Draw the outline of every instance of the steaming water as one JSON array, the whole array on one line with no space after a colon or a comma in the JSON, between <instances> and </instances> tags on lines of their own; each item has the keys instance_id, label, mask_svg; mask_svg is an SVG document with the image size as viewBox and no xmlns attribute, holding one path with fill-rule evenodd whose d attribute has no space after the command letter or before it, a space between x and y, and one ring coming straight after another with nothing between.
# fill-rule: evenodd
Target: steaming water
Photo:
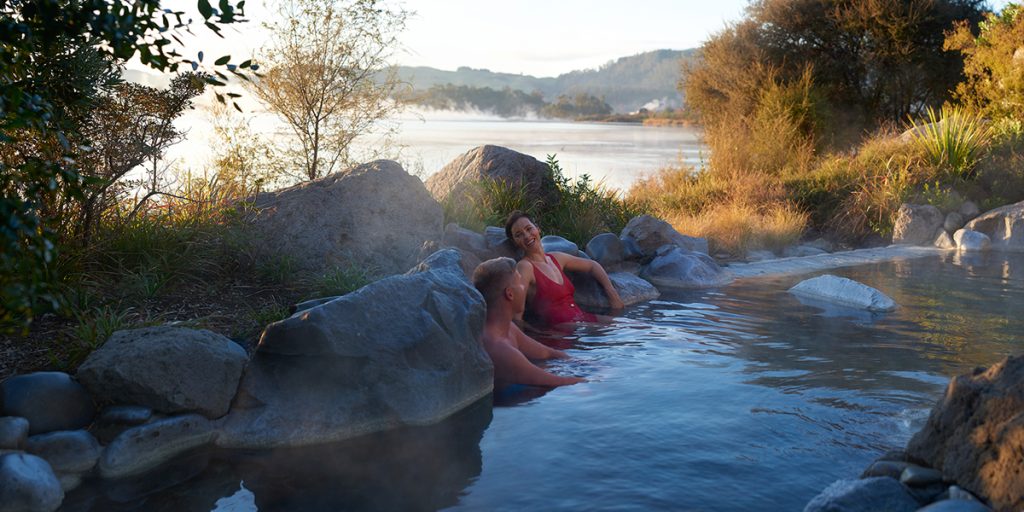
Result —
<instances>
[{"instance_id":1,"label":"steaming water","mask_svg":"<svg viewBox=\"0 0 1024 512\"><path fill-rule=\"evenodd\" d=\"M626 123L581 123L533 120L506 120L486 115L449 112L408 113L381 128L395 131L392 143L385 145L381 136L371 135L357 139L353 153L360 161L375 158L397 159L410 172L425 178L470 149L485 144L504 146L545 161L548 154L555 154L567 176L576 177L585 173L611 187L626 190L639 176L651 174L666 166L682 164L698 168L709 153L699 140L701 132L694 128L670 127L648 127ZM169 149L168 159L188 168L201 169L211 161L216 143L208 109L198 109L183 116L175 125L188 133L187 141ZM267 138L288 138L288 130L270 114L256 110L249 125L253 131Z\"/></svg>"},{"instance_id":2,"label":"steaming water","mask_svg":"<svg viewBox=\"0 0 1024 512\"><path fill-rule=\"evenodd\" d=\"M634 307L615 325L582 327L568 337L544 339L568 350L574 359L551 366L554 371L587 376L589 383L548 391L525 388L502 394L496 407L487 399L439 425L375 435L333 446L262 453L200 453L143 481L77 490L66 501L66 510L261 510L611 510L798 510L828 483L840 478L854 478L883 451L902 447L923 422L950 377L1024 349L1024 254L969 257L953 255L840 269L831 272L883 290L901 305L894 313L874 314L804 304L785 292L790 286L813 275L745 281L722 289L668 294L655 301Z\"/></svg>"}]
</instances>

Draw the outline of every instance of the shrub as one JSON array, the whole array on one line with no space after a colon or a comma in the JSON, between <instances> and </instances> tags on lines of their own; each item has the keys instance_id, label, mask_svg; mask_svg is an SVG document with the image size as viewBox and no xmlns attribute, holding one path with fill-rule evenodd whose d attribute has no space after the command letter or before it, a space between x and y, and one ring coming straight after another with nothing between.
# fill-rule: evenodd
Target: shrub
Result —
<instances>
[{"instance_id":1,"label":"shrub","mask_svg":"<svg viewBox=\"0 0 1024 512\"><path fill-rule=\"evenodd\" d=\"M973 178L973 167L992 141L992 129L978 116L970 113L961 107L952 107L944 106L939 114L932 108L927 109L927 124L920 124L916 121L911 121L910 133L914 143L924 150L933 165L953 179L967 180Z\"/></svg>"}]
</instances>

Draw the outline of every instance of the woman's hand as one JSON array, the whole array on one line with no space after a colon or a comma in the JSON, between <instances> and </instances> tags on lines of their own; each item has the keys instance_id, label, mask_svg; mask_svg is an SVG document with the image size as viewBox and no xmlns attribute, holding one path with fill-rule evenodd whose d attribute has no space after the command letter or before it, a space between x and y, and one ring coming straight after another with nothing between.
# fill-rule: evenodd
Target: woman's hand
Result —
<instances>
[{"instance_id":1,"label":"woman's hand","mask_svg":"<svg viewBox=\"0 0 1024 512\"><path fill-rule=\"evenodd\" d=\"M622 300L617 295L614 297L609 297L609 301L610 307L613 311L618 311L624 309L625 306Z\"/></svg>"}]
</instances>

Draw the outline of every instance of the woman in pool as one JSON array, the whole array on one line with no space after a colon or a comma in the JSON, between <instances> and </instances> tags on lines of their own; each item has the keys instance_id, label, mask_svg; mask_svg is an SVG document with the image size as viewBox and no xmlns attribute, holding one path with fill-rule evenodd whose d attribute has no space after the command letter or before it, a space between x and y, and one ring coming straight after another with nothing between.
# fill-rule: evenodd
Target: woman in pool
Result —
<instances>
[{"instance_id":1,"label":"woman in pool","mask_svg":"<svg viewBox=\"0 0 1024 512\"><path fill-rule=\"evenodd\" d=\"M621 310L624 305L602 266L597 262L560 252L545 253L541 241L541 233L529 215L520 211L514 211L508 216L505 227L506 236L525 254L516 266L527 283L527 310L540 321L551 326L565 325L577 322L595 322L603 319L581 309L576 305L574 297L575 289L563 270L589 273L597 280L607 295L612 310Z\"/></svg>"}]
</instances>

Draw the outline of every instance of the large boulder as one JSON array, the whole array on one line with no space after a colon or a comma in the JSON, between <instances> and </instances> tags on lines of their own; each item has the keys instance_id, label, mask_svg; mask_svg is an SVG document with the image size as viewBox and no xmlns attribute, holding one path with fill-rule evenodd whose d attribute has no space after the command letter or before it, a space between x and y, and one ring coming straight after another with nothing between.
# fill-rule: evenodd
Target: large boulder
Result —
<instances>
[{"instance_id":1,"label":"large boulder","mask_svg":"<svg viewBox=\"0 0 1024 512\"><path fill-rule=\"evenodd\" d=\"M612 233L602 233L592 238L586 245L586 251L590 257L607 269L617 265L623 262L625 258L625 248L620 238Z\"/></svg>"},{"instance_id":2,"label":"large boulder","mask_svg":"<svg viewBox=\"0 0 1024 512\"><path fill-rule=\"evenodd\" d=\"M95 415L95 409L92 398L83 386L71 378L68 374L60 372L37 372L9 378L0 384L0 394L2 398L3 410L1 415L22 417L28 420L30 426L29 435L61 430L75 430L90 425Z\"/></svg>"},{"instance_id":3,"label":"large boulder","mask_svg":"<svg viewBox=\"0 0 1024 512\"><path fill-rule=\"evenodd\" d=\"M441 250L407 274L387 278L268 326L246 371L230 413L226 416L218 443L222 447L257 448L308 445L335 441L405 425L421 425L437 422L491 392L493 385L493 367L480 341L485 313L483 298L462 274L457 250Z\"/></svg>"},{"instance_id":4,"label":"large boulder","mask_svg":"<svg viewBox=\"0 0 1024 512\"><path fill-rule=\"evenodd\" d=\"M418 178L408 174L396 161L378 160L292 187L259 195L254 203L258 211L253 222L262 245L290 257L301 269L317 271L341 264L347 265L356 264L383 274L399 273L413 265L424 242L440 240L443 230L443 208L432 198Z\"/></svg>"},{"instance_id":5,"label":"large boulder","mask_svg":"<svg viewBox=\"0 0 1024 512\"><path fill-rule=\"evenodd\" d=\"M988 236L991 241L992 248L996 250L1017 251L1024 251L1024 201L1004 206L984 213L965 225L965 229L979 232Z\"/></svg>"},{"instance_id":6,"label":"large boulder","mask_svg":"<svg viewBox=\"0 0 1024 512\"><path fill-rule=\"evenodd\" d=\"M624 238L630 238L636 243L646 256L653 256L659 248L667 244L675 245L685 250L708 254L708 243L706 239L686 236L678 232L667 222L648 215L641 215L630 220L619 235Z\"/></svg>"},{"instance_id":7,"label":"large boulder","mask_svg":"<svg viewBox=\"0 0 1024 512\"><path fill-rule=\"evenodd\" d=\"M828 274L805 280L790 288L789 292L799 296L854 308L880 312L891 311L896 308L896 303L889 297L878 290L858 282L845 278Z\"/></svg>"},{"instance_id":8,"label":"large boulder","mask_svg":"<svg viewBox=\"0 0 1024 512\"><path fill-rule=\"evenodd\" d=\"M514 259L519 259L519 251L515 246L512 241L507 238L504 228L493 226L489 226L485 228L484 235L490 253L488 258L480 258L487 259L498 257L510 257Z\"/></svg>"},{"instance_id":9,"label":"large boulder","mask_svg":"<svg viewBox=\"0 0 1024 512\"><path fill-rule=\"evenodd\" d=\"M926 424L911 440L907 448L908 455L919 459L940 470L945 478L978 495L986 497L996 510L1015 511L1024 510L1024 430L1024 355L1008 358L986 369L978 368L972 373L954 377L947 387L944 395L933 409Z\"/></svg>"},{"instance_id":10,"label":"large boulder","mask_svg":"<svg viewBox=\"0 0 1024 512\"><path fill-rule=\"evenodd\" d=\"M958 250L962 252L979 252L989 250L992 244L990 238L985 234L967 229L959 229L953 235L954 242Z\"/></svg>"},{"instance_id":11,"label":"large boulder","mask_svg":"<svg viewBox=\"0 0 1024 512\"><path fill-rule=\"evenodd\" d=\"M577 244L560 236L554 235L546 235L541 239L542 247L546 253L555 252L562 252L574 256L581 256L585 258L590 258L584 254L581 255L579 250Z\"/></svg>"},{"instance_id":12,"label":"large boulder","mask_svg":"<svg viewBox=\"0 0 1024 512\"><path fill-rule=\"evenodd\" d=\"M0 454L0 512L51 512L56 510L63 501L64 495L59 481L50 467L43 459L32 455L16 453Z\"/></svg>"},{"instance_id":13,"label":"large boulder","mask_svg":"<svg viewBox=\"0 0 1024 512\"><path fill-rule=\"evenodd\" d=\"M77 376L99 402L141 405L166 413L197 411L213 419L224 415L236 390L247 356L244 349L230 339L207 330L197 330L181 327L159 326L115 332L101 348L92 353L80 367Z\"/></svg>"},{"instance_id":14,"label":"large boulder","mask_svg":"<svg viewBox=\"0 0 1024 512\"><path fill-rule=\"evenodd\" d=\"M933 243L940 228L941 230L946 219L939 209L931 205L914 205L905 203L900 206L896 216L892 243L897 244L920 245L928 245Z\"/></svg>"},{"instance_id":15,"label":"large boulder","mask_svg":"<svg viewBox=\"0 0 1024 512\"><path fill-rule=\"evenodd\" d=\"M627 272L609 272L608 276L623 302L627 306L658 298L660 294L657 288L647 281ZM607 295L598 282L589 274L571 272L567 274L576 289L574 297L577 304L587 309L606 309L610 307Z\"/></svg>"},{"instance_id":16,"label":"large boulder","mask_svg":"<svg viewBox=\"0 0 1024 512\"><path fill-rule=\"evenodd\" d=\"M700 252L688 251L674 245L666 245L656 251L655 257L642 271L640 276L659 288L702 288L720 286L727 284L733 279L731 273L723 269L709 256Z\"/></svg>"},{"instance_id":17,"label":"large boulder","mask_svg":"<svg viewBox=\"0 0 1024 512\"><path fill-rule=\"evenodd\" d=\"M213 443L217 436L216 423L194 413L171 417L126 430L114 439L104 450L98 465L101 476L110 479L118 479L140 474L155 468L187 452Z\"/></svg>"},{"instance_id":18,"label":"large boulder","mask_svg":"<svg viewBox=\"0 0 1024 512\"><path fill-rule=\"evenodd\" d=\"M445 228L442 240L442 244L446 247L452 247L475 254L479 258L483 258L490 253L487 240L483 234L464 228L455 223L449 223Z\"/></svg>"},{"instance_id":19,"label":"large boulder","mask_svg":"<svg viewBox=\"0 0 1024 512\"><path fill-rule=\"evenodd\" d=\"M501 146L483 145L472 149L461 155L426 180L426 187L437 201L442 202L449 200L466 201L475 193L473 187L483 179L499 180L513 187L523 187L528 198L552 205L557 199L557 189L549 167L535 158Z\"/></svg>"}]
</instances>

